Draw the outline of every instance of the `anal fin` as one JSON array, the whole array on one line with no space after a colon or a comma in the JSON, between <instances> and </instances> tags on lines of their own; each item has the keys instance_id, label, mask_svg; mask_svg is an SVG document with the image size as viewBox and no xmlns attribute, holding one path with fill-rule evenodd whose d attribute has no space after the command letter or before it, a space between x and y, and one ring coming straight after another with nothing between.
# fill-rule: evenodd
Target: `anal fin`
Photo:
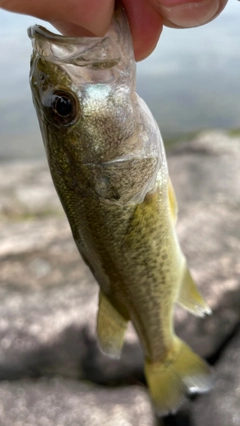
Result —
<instances>
[{"instance_id":1,"label":"anal fin","mask_svg":"<svg viewBox=\"0 0 240 426\"><path fill-rule=\"evenodd\" d=\"M207 314L211 314L211 310L206 303L199 292L193 279L189 271L185 265L185 271L179 293L177 302L180 306L189 311L196 316L202 317Z\"/></svg>"},{"instance_id":2,"label":"anal fin","mask_svg":"<svg viewBox=\"0 0 240 426\"><path fill-rule=\"evenodd\" d=\"M97 336L100 348L107 355L114 358L119 358L121 354L122 348L124 341L125 333L128 323L128 322L117 310L103 293L104 292L100 291L99 298L99 308L97 320Z\"/></svg>"}]
</instances>

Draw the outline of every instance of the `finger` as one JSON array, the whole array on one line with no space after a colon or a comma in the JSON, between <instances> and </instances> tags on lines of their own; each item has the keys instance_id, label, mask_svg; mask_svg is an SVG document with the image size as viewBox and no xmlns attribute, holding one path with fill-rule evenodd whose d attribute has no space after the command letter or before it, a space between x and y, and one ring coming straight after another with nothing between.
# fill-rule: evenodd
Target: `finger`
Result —
<instances>
[{"instance_id":1,"label":"finger","mask_svg":"<svg viewBox=\"0 0 240 426\"><path fill-rule=\"evenodd\" d=\"M152 7L148 0L121 0L127 12L132 35L135 55L136 60L139 61L150 55L150 54L154 49L159 39L163 26L163 22L162 18L157 9Z\"/></svg>"},{"instance_id":2,"label":"finger","mask_svg":"<svg viewBox=\"0 0 240 426\"><path fill-rule=\"evenodd\" d=\"M85 35L83 28L98 36L104 35L110 24L114 7L114 0L32 0L0 0L0 7L10 11L31 15L50 22L55 23L57 27L66 34L75 35Z\"/></svg>"},{"instance_id":3,"label":"finger","mask_svg":"<svg viewBox=\"0 0 240 426\"><path fill-rule=\"evenodd\" d=\"M154 49L161 33L163 25L176 28L186 28L198 26L208 22L215 18L224 8L228 0L137 0L122 0L129 17L134 46L135 56L136 60L141 60L148 56Z\"/></svg>"},{"instance_id":4,"label":"finger","mask_svg":"<svg viewBox=\"0 0 240 426\"><path fill-rule=\"evenodd\" d=\"M151 4L158 12L162 16L164 25L171 27L180 28L188 28L202 25L214 19L224 8L228 0L150 0Z\"/></svg>"}]
</instances>

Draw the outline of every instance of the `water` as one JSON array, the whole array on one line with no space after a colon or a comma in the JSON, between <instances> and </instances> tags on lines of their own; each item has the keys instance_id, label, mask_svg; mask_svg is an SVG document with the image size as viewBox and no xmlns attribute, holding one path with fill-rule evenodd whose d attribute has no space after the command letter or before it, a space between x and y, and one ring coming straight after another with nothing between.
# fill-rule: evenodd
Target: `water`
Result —
<instances>
[{"instance_id":1,"label":"water","mask_svg":"<svg viewBox=\"0 0 240 426\"><path fill-rule=\"evenodd\" d=\"M184 134L206 128L240 128L240 104L239 100L240 84L240 57L239 53L240 35L240 3L235 0L231 0L222 15L213 22L203 27L189 30L164 29L163 35L154 53L146 60L138 64L137 90L151 109L160 126L165 139L175 138ZM36 118L31 99L31 95L28 83L29 61L31 50L31 45L26 33L27 26L42 22L38 19L10 13L0 10L0 35L1 45L0 68L0 127L1 131L0 150L0 159L27 158L37 158L45 156ZM50 29L50 24L42 23Z\"/></svg>"}]
</instances>

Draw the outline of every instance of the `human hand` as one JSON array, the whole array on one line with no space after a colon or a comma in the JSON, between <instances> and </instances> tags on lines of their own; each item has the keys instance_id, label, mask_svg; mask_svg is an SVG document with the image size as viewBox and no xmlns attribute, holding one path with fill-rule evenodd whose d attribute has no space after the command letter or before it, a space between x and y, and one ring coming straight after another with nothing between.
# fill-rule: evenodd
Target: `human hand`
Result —
<instances>
[{"instance_id":1,"label":"human hand","mask_svg":"<svg viewBox=\"0 0 240 426\"><path fill-rule=\"evenodd\" d=\"M132 35L136 60L141 60L148 56L154 49L160 36L163 26L178 28L187 28L202 25L214 19L224 8L228 0L121 0L128 14ZM104 35L110 24L114 8L114 0L14 0L0 0L0 7L10 11L31 15L50 22L64 34L79 36L95 35L99 36Z\"/></svg>"}]
</instances>

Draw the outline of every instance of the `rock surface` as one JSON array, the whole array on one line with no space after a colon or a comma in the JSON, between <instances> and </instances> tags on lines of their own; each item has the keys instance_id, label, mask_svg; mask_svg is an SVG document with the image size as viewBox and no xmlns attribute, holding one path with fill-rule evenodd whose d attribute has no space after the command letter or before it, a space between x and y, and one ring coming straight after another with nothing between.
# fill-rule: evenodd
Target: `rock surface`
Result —
<instances>
[{"instance_id":1,"label":"rock surface","mask_svg":"<svg viewBox=\"0 0 240 426\"><path fill-rule=\"evenodd\" d=\"M123 387L116 390L103 389L91 384L84 384L75 380L65 380L61 378L48 379L40 379L37 381L23 380L18 382L4 382L0 387L1 413L1 425L28 426L95 426L103 425L108 426L152 426L157 424L152 409L145 391L139 387Z\"/></svg>"},{"instance_id":2,"label":"rock surface","mask_svg":"<svg viewBox=\"0 0 240 426\"><path fill-rule=\"evenodd\" d=\"M194 425L197 426L203 425L208 426L216 425L221 426L235 426L240 424L240 329L238 329L238 333L226 347L216 367L216 378L215 387L209 395L205 395L194 404L193 409L193 414L195 421Z\"/></svg>"},{"instance_id":3,"label":"rock surface","mask_svg":"<svg viewBox=\"0 0 240 426\"><path fill-rule=\"evenodd\" d=\"M109 359L101 354L97 346L95 335L98 289L94 279L79 255L70 234L70 229L54 190L46 162L1 164L0 175L0 311L0 390L1 412L0 425L93 425L150 426L154 425L197 426L203 423L220 426L238 424L240 409L240 376L234 373L240 369L238 356L234 356L234 349L239 352L240 337L234 334L240 322L240 230L239 223L240 201L240 140L222 132L205 132L190 142L173 149L169 154L169 166L179 205L178 233L194 277L213 311L213 316L198 320L180 309L176 309L176 332L199 353L215 364L217 378L216 389L210 394L185 404L177 415L158 420L154 417L147 393L143 385L143 355L134 331L129 328L122 358L118 361ZM219 405L227 407L225 416L213 417L213 410L218 410Z\"/></svg>"}]
</instances>

